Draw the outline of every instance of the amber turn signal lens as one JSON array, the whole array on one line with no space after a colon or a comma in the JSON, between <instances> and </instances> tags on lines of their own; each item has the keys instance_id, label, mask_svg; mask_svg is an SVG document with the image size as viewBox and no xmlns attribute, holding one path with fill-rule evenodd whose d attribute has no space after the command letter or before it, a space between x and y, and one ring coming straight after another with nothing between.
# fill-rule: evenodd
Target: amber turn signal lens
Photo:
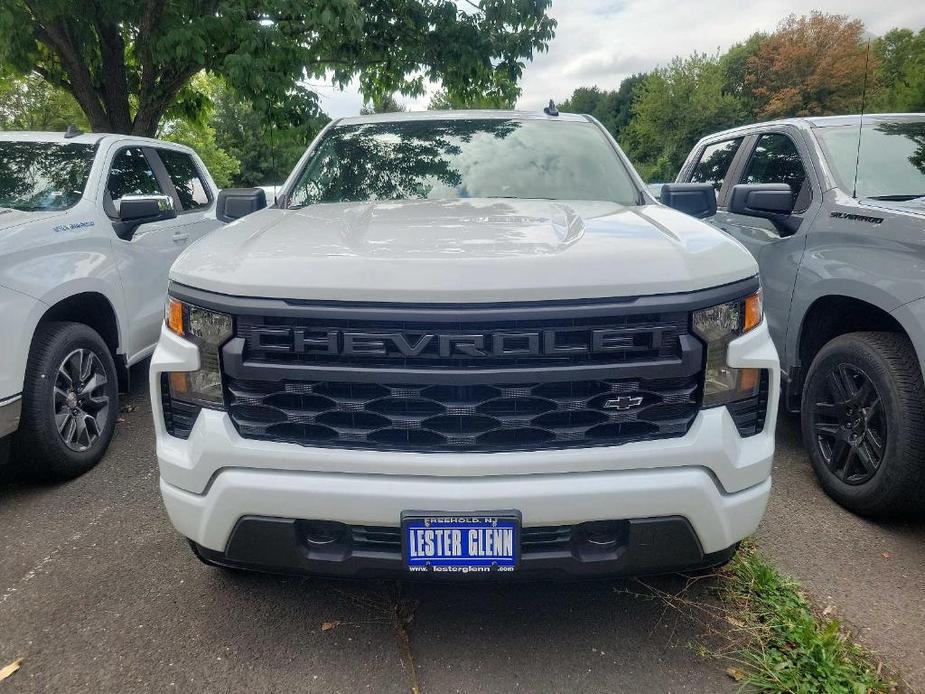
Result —
<instances>
[{"instance_id":1,"label":"amber turn signal lens","mask_svg":"<svg viewBox=\"0 0 925 694\"><path fill-rule=\"evenodd\" d=\"M759 384L761 370L756 368L739 369L739 392L750 396L757 392Z\"/></svg>"},{"instance_id":2,"label":"amber turn signal lens","mask_svg":"<svg viewBox=\"0 0 925 694\"><path fill-rule=\"evenodd\" d=\"M170 372L169 376L171 391L176 395L184 395L188 393L189 389L189 381L187 372Z\"/></svg>"},{"instance_id":3,"label":"amber turn signal lens","mask_svg":"<svg viewBox=\"0 0 925 694\"><path fill-rule=\"evenodd\" d=\"M760 289L759 291L745 299L745 304L743 333L746 333L757 327L761 323L763 315L762 294Z\"/></svg>"},{"instance_id":4,"label":"amber turn signal lens","mask_svg":"<svg viewBox=\"0 0 925 694\"><path fill-rule=\"evenodd\" d=\"M178 336L184 336L183 305L179 300L169 297L167 301L166 319L167 327Z\"/></svg>"}]
</instances>

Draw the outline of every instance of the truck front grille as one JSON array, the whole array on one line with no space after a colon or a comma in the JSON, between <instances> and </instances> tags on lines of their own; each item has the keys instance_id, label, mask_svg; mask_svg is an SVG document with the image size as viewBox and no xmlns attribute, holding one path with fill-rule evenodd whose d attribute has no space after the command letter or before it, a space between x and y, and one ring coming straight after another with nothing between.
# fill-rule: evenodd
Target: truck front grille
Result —
<instances>
[{"instance_id":1,"label":"truck front grille","mask_svg":"<svg viewBox=\"0 0 925 694\"><path fill-rule=\"evenodd\" d=\"M235 335L223 346L221 356L226 409L241 437L321 447L428 452L485 452L621 445L627 442L680 437L690 429L702 403L704 348L690 330L690 312L755 291L756 279L687 294L609 300L481 305L363 304L226 297L176 286L171 290L185 300L233 315Z\"/></svg>"},{"instance_id":2,"label":"truck front grille","mask_svg":"<svg viewBox=\"0 0 925 694\"><path fill-rule=\"evenodd\" d=\"M699 379L695 377L667 379L588 380L544 383L490 384L457 386L330 382L263 382L228 380L226 391L228 410L240 434L245 437L299 443L303 445L424 451L486 451L604 445L685 435L699 409Z\"/></svg>"}]
</instances>

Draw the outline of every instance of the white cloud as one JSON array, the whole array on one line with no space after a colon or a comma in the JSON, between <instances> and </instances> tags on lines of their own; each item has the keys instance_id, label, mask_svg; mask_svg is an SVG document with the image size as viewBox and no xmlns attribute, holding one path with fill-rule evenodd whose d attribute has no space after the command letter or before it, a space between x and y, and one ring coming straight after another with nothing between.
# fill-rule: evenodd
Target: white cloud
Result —
<instances>
[{"instance_id":1,"label":"white cloud","mask_svg":"<svg viewBox=\"0 0 925 694\"><path fill-rule=\"evenodd\" d=\"M556 35L547 54L540 54L527 66L521 84L523 91L517 107L538 110L551 98L566 99L576 87L596 85L613 90L628 75L666 64L675 55L687 56L694 51L710 53L722 50L758 31L770 31L789 13L806 14L813 10L844 14L863 20L868 30L877 36L894 27L905 27L917 30L925 26L925 3L899 0L817 0L811 5L795 0L555 0L551 13L559 22ZM363 104L355 84L342 92L330 86L319 87L322 108L332 116L355 115ZM425 109L429 100L427 96L416 99L398 99L412 109Z\"/></svg>"}]
</instances>

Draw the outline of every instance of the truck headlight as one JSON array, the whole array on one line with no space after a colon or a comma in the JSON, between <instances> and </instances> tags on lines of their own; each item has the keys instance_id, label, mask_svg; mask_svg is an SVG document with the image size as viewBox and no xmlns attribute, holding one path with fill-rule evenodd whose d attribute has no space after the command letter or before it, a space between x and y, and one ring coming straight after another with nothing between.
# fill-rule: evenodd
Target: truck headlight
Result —
<instances>
[{"instance_id":1,"label":"truck headlight","mask_svg":"<svg viewBox=\"0 0 925 694\"><path fill-rule=\"evenodd\" d=\"M695 334L705 341L707 349L703 407L712 407L757 395L760 381L760 369L750 368L740 369L729 366L727 360L728 345L734 339L754 329L761 323L763 316L762 294L760 289L753 295L693 312L693 329Z\"/></svg>"},{"instance_id":2,"label":"truck headlight","mask_svg":"<svg viewBox=\"0 0 925 694\"><path fill-rule=\"evenodd\" d=\"M200 358L200 369L189 372L170 372L169 377L171 396L177 399L216 409L223 409L224 403L219 353L222 346L233 336L232 316L182 302L172 297L168 297L165 313L165 321L169 330L198 347Z\"/></svg>"}]
</instances>

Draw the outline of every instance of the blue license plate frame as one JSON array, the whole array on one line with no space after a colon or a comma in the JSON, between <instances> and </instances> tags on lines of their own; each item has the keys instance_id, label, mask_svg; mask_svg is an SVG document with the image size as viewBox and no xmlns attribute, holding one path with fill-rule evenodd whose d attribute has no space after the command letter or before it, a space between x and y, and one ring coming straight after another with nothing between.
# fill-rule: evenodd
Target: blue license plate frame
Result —
<instances>
[{"instance_id":1,"label":"blue license plate frame","mask_svg":"<svg viewBox=\"0 0 925 694\"><path fill-rule=\"evenodd\" d=\"M406 570L413 574L455 575L509 573L516 571L520 562L520 540L522 521L521 514L516 511L474 512L449 512L406 511L401 514L402 558Z\"/></svg>"}]
</instances>

